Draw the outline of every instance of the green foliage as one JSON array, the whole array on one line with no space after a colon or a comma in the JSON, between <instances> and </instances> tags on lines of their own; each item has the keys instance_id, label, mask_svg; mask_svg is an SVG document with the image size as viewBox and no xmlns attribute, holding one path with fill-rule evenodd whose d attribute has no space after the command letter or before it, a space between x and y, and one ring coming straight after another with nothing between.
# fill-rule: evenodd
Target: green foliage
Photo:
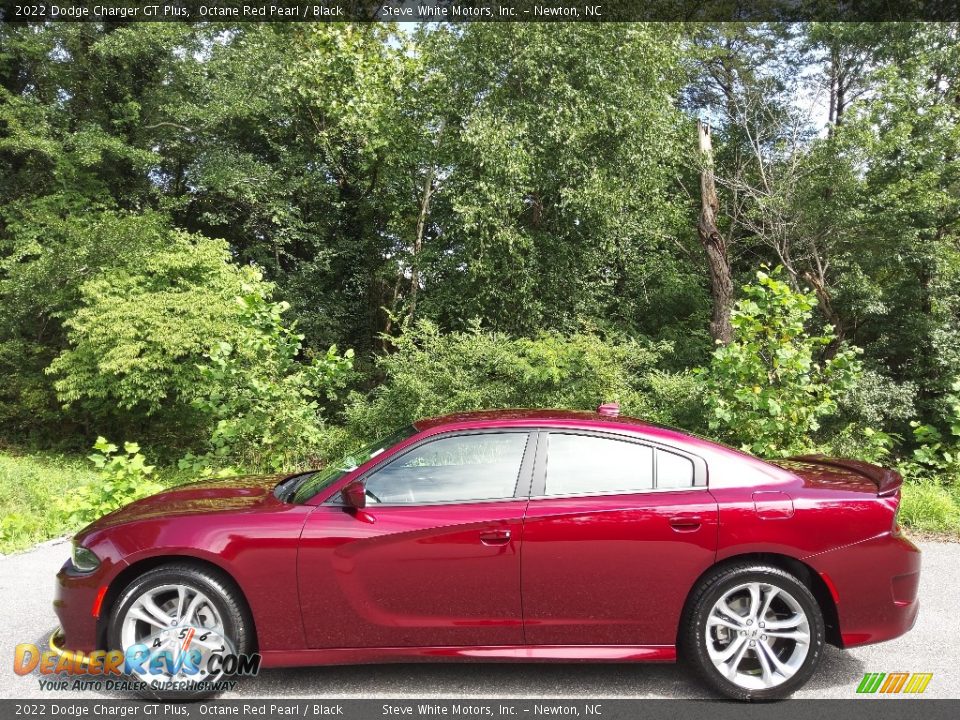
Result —
<instances>
[{"instance_id":1,"label":"green foliage","mask_svg":"<svg viewBox=\"0 0 960 720\"><path fill-rule=\"evenodd\" d=\"M96 452L87 457L98 470L98 477L94 482L81 487L62 502L71 524L82 524L91 522L138 499L162 491L163 485L151 479L155 467L147 464L138 444L130 442L124 443L123 452L118 453L118 447L101 436L94 445Z\"/></svg>"},{"instance_id":2,"label":"green foliage","mask_svg":"<svg viewBox=\"0 0 960 720\"><path fill-rule=\"evenodd\" d=\"M298 358L302 350L303 335L297 332L294 325L285 325L282 316L290 308L286 302L272 302L263 284L249 284L235 301L240 310L237 320L238 333L235 343L220 341L206 355L207 361L199 366L198 394L192 404L215 422L207 453L200 457L189 455L181 461L181 468L210 469L215 467L278 471L310 466L323 452L327 438L323 417L323 404L333 402L351 378L353 351L348 349L342 356L334 346L302 363Z\"/></svg>"},{"instance_id":3,"label":"green foliage","mask_svg":"<svg viewBox=\"0 0 960 720\"><path fill-rule=\"evenodd\" d=\"M960 534L960 493L955 485L951 487L930 481L906 483L903 488L903 496L898 515L900 522L908 528L935 533L948 533L954 536Z\"/></svg>"},{"instance_id":4,"label":"green foliage","mask_svg":"<svg viewBox=\"0 0 960 720\"><path fill-rule=\"evenodd\" d=\"M62 499L72 495L85 485L96 481L97 476L86 460L49 454L15 454L5 451L0 453L0 554L20 550L38 542L62 535L75 526L69 522L69 517L62 507Z\"/></svg>"},{"instance_id":5,"label":"green foliage","mask_svg":"<svg viewBox=\"0 0 960 720\"><path fill-rule=\"evenodd\" d=\"M346 441L340 410L346 382L359 389L346 407L350 434L373 435L418 415L483 406L554 405L592 408L602 399L619 398L628 412L722 437L760 453L779 454L812 448L895 464L912 476L954 483L958 450L954 381L960 357L960 48L956 24L528 24L398 27L390 24L220 23L6 23L0 27L0 422L3 437L44 447L86 447L93 427L109 437L138 437L161 462L176 457L198 470L298 468ZM734 280L750 279L763 263L784 265L785 275L747 292L738 311L740 337L727 349L709 343L710 284L696 234L699 158L695 146L694 118L713 119L720 229L728 243ZM830 90L830 120L807 117L809 79ZM7 534L40 538L32 510L6 516ZM349 358L331 345L357 351L356 377L348 370ZM780 290L811 285L818 300ZM268 296L289 299L286 318ZM863 347L863 370L849 348ZM815 315L834 329L820 332Z\"/></svg>"},{"instance_id":6,"label":"green foliage","mask_svg":"<svg viewBox=\"0 0 960 720\"><path fill-rule=\"evenodd\" d=\"M95 408L103 404L152 414L172 405L185 404L203 381L197 366L211 338L234 341L241 312L234 300L245 285L260 283L259 275L250 268L241 269L230 263L225 243L176 231L163 233L152 251L129 258L130 264L106 270L80 285L80 304L65 321L69 346L51 364L47 371L56 378L54 385L61 402Z\"/></svg>"},{"instance_id":7,"label":"green foliage","mask_svg":"<svg viewBox=\"0 0 960 720\"><path fill-rule=\"evenodd\" d=\"M733 311L734 341L715 350L709 368L702 370L710 429L722 438L758 455L772 457L801 453L814 448L813 436L819 430L821 419L837 410L837 398L853 386L862 372L855 349L841 349L825 360L819 356L835 337L828 327L819 334L812 334L806 329L817 301L813 294L795 291L782 278L783 274L779 268L771 273L757 272L757 282L743 287L743 296Z\"/></svg>"},{"instance_id":8,"label":"green foliage","mask_svg":"<svg viewBox=\"0 0 960 720\"><path fill-rule=\"evenodd\" d=\"M416 419L450 412L490 408L567 408L592 410L605 401L620 401L624 413L655 417L658 413L650 394L653 370L662 355L669 351L669 346L626 338L604 339L588 331L568 336L546 332L534 338L513 338L500 333L486 331L474 320L464 332L442 333L434 323L423 319L392 340L391 352L377 358L377 370L384 380L367 398L354 393L347 408L348 426L357 438L378 437Z\"/></svg>"},{"instance_id":9,"label":"green foliage","mask_svg":"<svg viewBox=\"0 0 960 720\"><path fill-rule=\"evenodd\" d=\"M935 481L960 487L960 380L955 380L952 384L950 393L945 396L943 402L945 409L943 423L948 426L946 430L942 430L932 425L913 421L911 424L916 445L910 458L901 465L902 470L907 477Z\"/></svg>"}]
</instances>

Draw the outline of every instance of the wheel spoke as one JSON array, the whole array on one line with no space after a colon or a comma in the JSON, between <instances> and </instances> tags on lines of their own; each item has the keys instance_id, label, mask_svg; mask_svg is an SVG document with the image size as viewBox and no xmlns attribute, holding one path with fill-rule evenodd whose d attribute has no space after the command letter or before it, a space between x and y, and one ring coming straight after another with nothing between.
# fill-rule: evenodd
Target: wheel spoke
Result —
<instances>
[{"instance_id":1,"label":"wheel spoke","mask_svg":"<svg viewBox=\"0 0 960 720\"><path fill-rule=\"evenodd\" d=\"M738 624L738 627L742 627L744 620L745 619L736 612L726 603L726 599L721 599L714 608L714 612L718 617L723 617L732 622Z\"/></svg>"},{"instance_id":2,"label":"wheel spoke","mask_svg":"<svg viewBox=\"0 0 960 720\"><path fill-rule=\"evenodd\" d=\"M743 623L736 621L732 621L718 611L717 613L712 615L708 618L707 625L708 627L719 626L724 627L738 631L743 628Z\"/></svg>"},{"instance_id":3,"label":"wheel spoke","mask_svg":"<svg viewBox=\"0 0 960 720\"><path fill-rule=\"evenodd\" d=\"M178 622L182 621L184 605L187 595L187 588L182 585L177 587L178 596L175 616Z\"/></svg>"},{"instance_id":4,"label":"wheel spoke","mask_svg":"<svg viewBox=\"0 0 960 720\"><path fill-rule=\"evenodd\" d=\"M796 614L788 618L765 621L765 626L767 630L777 631L778 630L790 630L798 627L805 622L805 618Z\"/></svg>"},{"instance_id":5,"label":"wheel spoke","mask_svg":"<svg viewBox=\"0 0 960 720\"><path fill-rule=\"evenodd\" d=\"M752 583L748 586L748 590L750 597L750 602L747 617L755 621L757 618L760 602L761 590L758 583Z\"/></svg>"},{"instance_id":6,"label":"wheel spoke","mask_svg":"<svg viewBox=\"0 0 960 720\"><path fill-rule=\"evenodd\" d=\"M192 599L189 604L181 619L181 623L187 623L192 621L197 611L201 605L206 599L203 595L197 592Z\"/></svg>"},{"instance_id":7,"label":"wheel spoke","mask_svg":"<svg viewBox=\"0 0 960 720\"><path fill-rule=\"evenodd\" d=\"M168 627L168 625L163 623L139 608L133 607L128 613L127 617L142 621L152 625L158 628L164 629Z\"/></svg>"},{"instance_id":8,"label":"wheel spoke","mask_svg":"<svg viewBox=\"0 0 960 720\"><path fill-rule=\"evenodd\" d=\"M748 648L748 644L745 637L732 660L722 666L722 670L727 677L732 680L737 676L739 667Z\"/></svg>"},{"instance_id":9,"label":"wheel spoke","mask_svg":"<svg viewBox=\"0 0 960 720\"><path fill-rule=\"evenodd\" d=\"M742 636L739 636L733 641L721 652L716 655L715 659L722 663L727 663L732 658L740 653L741 649L745 646L747 642L746 638Z\"/></svg>"},{"instance_id":10,"label":"wheel spoke","mask_svg":"<svg viewBox=\"0 0 960 720\"><path fill-rule=\"evenodd\" d=\"M770 608L770 605L772 601L778 594L780 592L778 588L771 586L767 586L767 591L763 603L763 605L758 615L758 620L764 620Z\"/></svg>"},{"instance_id":11,"label":"wheel spoke","mask_svg":"<svg viewBox=\"0 0 960 720\"><path fill-rule=\"evenodd\" d=\"M771 638L777 638L791 640L798 642L806 643L809 642L809 633L800 630L792 632L774 631L767 631L766 635Z\"/></svg>"},{"instance_id":12,"label":"wheel spoke","mask_svg":"<svg viewBox=\"0 0 960 720\"><path fill-rule=\"evenodd\" d=\"M164 627L171 626L175 619L162 610L156 603L151 595L143 595L139 602L144 611L162 623Z\"/></svg>"},{"instance_id":13,"label":"wheel spoke","mask_svg":"<svg viewBox=\"0 0 960 720\"><path fill-rule=\"evenodd\" d=\"M773 669L771 668L771 664L766 652L761 649L762 643L753 648L759 663L761 671L763 683L767 686L771 686L773 683Z\"/></svg>"}]
</instances>

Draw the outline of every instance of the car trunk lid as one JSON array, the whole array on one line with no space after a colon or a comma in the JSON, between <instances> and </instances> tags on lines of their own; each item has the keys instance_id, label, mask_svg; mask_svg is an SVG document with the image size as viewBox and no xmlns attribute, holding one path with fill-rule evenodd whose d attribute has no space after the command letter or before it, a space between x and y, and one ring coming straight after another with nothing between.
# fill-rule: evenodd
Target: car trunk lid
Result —
<instances>
[{"instance_id":1,"label":"car trunk lid","mask_svg":"<svg viewBox=\"0 0 960 720\"><path fill-rule=\"evenodd\" d=\"M894 470L863 461L844 458L835 458L817 454L789 457L783 460L774 461L774 464L811 479L814 475L818 481L823 482L827 476L831 485L847 485L850 489L867 488L875 490L877 497L889 497L897 495L903 483L902 476Z\"/></svg>"}]
</instances>

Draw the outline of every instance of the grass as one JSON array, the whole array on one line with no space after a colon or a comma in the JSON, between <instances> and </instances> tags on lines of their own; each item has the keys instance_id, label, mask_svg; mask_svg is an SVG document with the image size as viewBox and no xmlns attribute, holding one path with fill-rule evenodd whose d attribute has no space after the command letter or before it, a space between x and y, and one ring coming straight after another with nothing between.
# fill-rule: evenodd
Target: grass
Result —
<instances>
[{"instance_id":1,"label":"grass","mask_svg":"<svg viewBox=\"0 0 960 720\"><path fill-rule=\"evenodd\" d=\"M84 458L41 454L15 455L0 451L0 553L8 553L26 548L39 542L62 535L74 529L68 526L68 515L60 505L78 487L94 481L97 476L92 464Z\"/></svg>"},{"instance_id":2,"label":"grass","mask_svg":"<svg viewBox=\"0 0 960 720\"><path fill-rule=\"evenodd\" d=\"M66 505L79 488L98 480L98 473L89 459L82 456L0 451L0 555L26 549L40 542L74 532L79 529L78 523L70 521L71 512ZM172 468L158 468L154 478L167 487L189 481L194 478Z\"/></svg>"},{"instance_id":3,"label":"grass","mask_svg":"<svg viewBox=\"0 0 960 720\"><path fill-rule=\"evenodd\" d=\"M912 530L921 532L960 537L960 488L953 486L946 486L931 482L911 482L904 485L902 502L900 507L899 516L901 523Z\"/></svg>"},{"instance_id":4,"label":"grass","mask_svg":"<svg viewBox=\"0 0 960 720\"><path fill-rule=\"evenodd\" d=\"M64 535L78 529L70 524L63 502L79 487L94 481L98 478L92 463L84 457L47 454L15 454L0 451L0 553L8 553L26 549L39 542ZM912 482L904 485L902 502L899 517L904 526L919 533L960 538L960 487L927 482ZM190 480L171 470L160 473L162 484L167 486Z\"/></svg>"}]
</instances>

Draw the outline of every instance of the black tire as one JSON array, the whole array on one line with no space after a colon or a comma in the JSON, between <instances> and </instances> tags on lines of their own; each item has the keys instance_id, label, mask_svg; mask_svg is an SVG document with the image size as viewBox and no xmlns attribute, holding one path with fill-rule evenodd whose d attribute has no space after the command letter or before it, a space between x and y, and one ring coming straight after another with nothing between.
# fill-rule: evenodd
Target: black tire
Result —
<instances>
[{"instance_id":1,"label":"black tire","mask_svg":"<svg viewBox=\"0 0 960 720\"><path fill-rule=\"evenodd\" d=\"M821 660L825 639L824 621L818 604L808 587L793 575L779 568L755 562L745 562L718 567L704 578L692 592L684 613L679 640L681 659L692 667L709 687L725 697L743 701L765 701L781 699L789 696L809 680ZM725 594L743 584L757 582L773 586L788 593L799 605L806 615L810 638L806 657L792 676L775 686L761 689L743 687L724 676L711 660L707 647L708 637L707 620L714 606Z\"/></svg>"},{"instance_id":2,"label":"black tire","mask_svg":"<svg viewBox=\"0 0 960 720\"><path fill-rule=\"evenodd\" d=\"M172 563L156 567L145 572L136 578L122 590L110 613L107 636L109 649L125 650L122 645L122 620L139 597L150 590L167 585L187 585L204 593L219 614L223 628L223 635L230 643L237 654L250 653L254 647L253 626L245 603L235 583L224 573L187 563ZM148 688L135 694L152 699L200 699L217 694L209 690L200 689L171 691Z\"/></svg>"}]
</instances>

